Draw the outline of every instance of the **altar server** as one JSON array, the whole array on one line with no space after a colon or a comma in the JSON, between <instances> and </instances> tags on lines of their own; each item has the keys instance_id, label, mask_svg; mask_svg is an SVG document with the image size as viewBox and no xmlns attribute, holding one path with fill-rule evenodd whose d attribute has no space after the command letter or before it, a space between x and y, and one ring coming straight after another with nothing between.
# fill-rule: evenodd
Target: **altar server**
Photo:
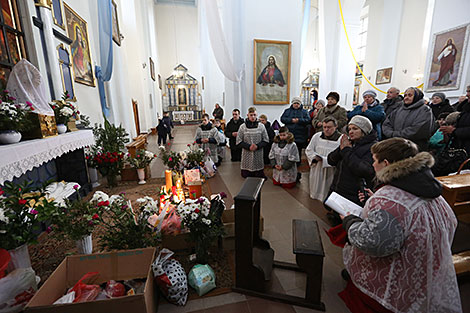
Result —
<instances>
[{"instance_id":1,"label":"altar server","mask_svg":"<svg viewBox=\"0 0 470 313\"><path fill-rule=\"evenodd\" d=\"M218 130L214 127L212 125L209 120L209 116L206 112L203 116L202 124L198 127L196 131L196 135L195 139L196 143L200 144L201 148L205 151L210 150L210 156L213 162L218 163L217 146L219 142Z\"/></svg>"},{"instance_id":2,"label":"altar server","mask_svg":"<svg viewBox=\"0 0 470 313\"><path fill-rule=\"evenodd\" d=\"M269 154L269 158L273 167L273 181L274 185L280 185L285 188L292 188L296 186L297 172L297 167L296 162L300 162L300 159L296 144L294 141L294 135L288 131L287 127L284 126L279 129L279 135L274 137L274 141Z\"/></svg>"},{"instance_id":3,"label":"altar server","mask_svg":"<svg viewBox=\"0 0 470 313\"><path fill-rule=\"evenodd\" d=\"M322 127L323 131L315 133L310 142L306 150L306 154L310 168L309 187L310 185L310 197L313 199L317 199L323 202L327 196L334 176L335 168L328 164L327 158L328 154L340 146L341 133L338 132L337 127L337 120L331 116L322 120Z\"/></svg>"},{"instance_id":4,"label":"altar server","mask_svg":"<svg viewBox=\"0 0 470 313\"><path fill-rule=\"evenodd\" d=\"M255 107L250 107L248 110L247 118L244 124L240 126L236 139L236 143L238 147L242 148L241 165L241 173L242 177L259 177L266 178L264 171L264 166L263 149L268 145L269 141L268 135L264 125L257 120L257 113Z\"/></svg>"}]
</instances>

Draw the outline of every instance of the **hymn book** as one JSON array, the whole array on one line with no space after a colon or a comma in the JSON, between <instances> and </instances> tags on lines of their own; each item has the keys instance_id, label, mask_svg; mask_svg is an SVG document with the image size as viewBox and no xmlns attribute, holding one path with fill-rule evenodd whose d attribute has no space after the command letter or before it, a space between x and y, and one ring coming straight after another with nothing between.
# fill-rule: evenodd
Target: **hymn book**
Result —
<instances>
[{"instance_id":1,"label":"hymn book","mask_svg":"<svg viewBox=\"0 0 470 313\"><path fill-rule=\"evenodd\" d=\"M341 215L345 217L348 213L359 217L361 213L363 208L358 205L355 203L343 197L335 192L334 192L326 199L325 204Z\"/></svg>"}]
</instances>

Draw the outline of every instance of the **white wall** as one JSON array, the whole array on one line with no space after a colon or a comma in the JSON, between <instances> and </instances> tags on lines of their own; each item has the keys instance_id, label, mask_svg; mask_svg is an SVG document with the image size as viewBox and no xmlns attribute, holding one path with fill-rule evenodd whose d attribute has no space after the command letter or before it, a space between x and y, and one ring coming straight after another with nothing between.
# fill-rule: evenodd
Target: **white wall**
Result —
<instances>
[{"instance_id":1,"label":"white wall","mask_svg":"<svg viewBox=\"0 0 470 313\"><path fill-rule=\"evenodd\" d=\"M431 34L433 34L441 32L470 22L470 18L468 12L470 12L470 1L466 0L435 0L433 18L431 26ZM451 101L451 103L456 102L459 96L465 94L466 86L470 84L470 45L468 45L463 49L466 49L466 59L463 64L460 87L458 90L444 91L446 95ZM430 44L426 58L426 63L425 72L429 72L430 60L433 52ZM427 93L427 96L431 96L433 93ZM434 36L430 35L430 43L433 37Z\"/></svg>"}]
</instances>

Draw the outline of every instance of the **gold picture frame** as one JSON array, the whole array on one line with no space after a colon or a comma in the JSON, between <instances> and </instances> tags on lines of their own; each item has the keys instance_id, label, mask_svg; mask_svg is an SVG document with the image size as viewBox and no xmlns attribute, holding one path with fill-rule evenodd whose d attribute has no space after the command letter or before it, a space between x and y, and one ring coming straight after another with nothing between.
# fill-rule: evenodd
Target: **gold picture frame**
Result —
<instances>
[{"instance_id":1,"label":"gold picture frame","mask_svg":"<svg viewBox=\"0 0 470 313\"><path fill-rule=\"evenodd\" d=\"M290 103L290 73L291 51L291 41L279 41L254 39L253 90L253 104L286 104Z\"/></svg>"},{"instance_id":2,"label":"gold picture frame","mask_svg":"<svg viewBox=\"0 0 470 313\"><path fill-rule=\"evenodd\" d=\"M67 35L72 41L70 46L71 52L72 65L74 76L74 81L83 84L90 86L95 87L95 82L92 59L90 46L89 43L87 22L82 18L68 5L64 1L64 11L66 22Z\"/></svg>"},{"instance_id":3,"label":"gold picture frame","mask_svg":"<svg viewBox=\"0 0 470 313\"><path fill-rule=\"evenodd\" d=\"M376 77L376 85L382 84L386 84L391 82L392 74L392 67L388 67L390 68L385 68L377 70Z\"/></svg>"},{"instance_id":4,"label":"gold picture frame","mask_svg":"<svg viewBox=\"0 0 470 313\"><path fill-rule=\"evenodd\" d=\"M117 5L114 0L112 2L112 37L114 42L119 46L121 46L121 34L120 32L118 18Z\"/></svg>"}]
</instances>

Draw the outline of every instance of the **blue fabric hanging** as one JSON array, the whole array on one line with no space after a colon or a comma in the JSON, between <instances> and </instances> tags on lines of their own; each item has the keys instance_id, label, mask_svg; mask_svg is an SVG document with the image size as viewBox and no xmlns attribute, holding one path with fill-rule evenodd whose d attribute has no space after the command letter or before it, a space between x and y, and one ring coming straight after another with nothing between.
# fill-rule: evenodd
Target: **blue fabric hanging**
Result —
<instances>
[{"instance_id":1,"label":"blue fabric hanging","mask_svg":"<svg viewBox=\"0 0 470 313\"><path fill-rule=\"evenodd\" d=\"M99 0L98 3L99 35L100 49L100 66L95 66L95 75L98 81L98 85L102 110L105 117L109 117L109 110L106 103L106 97L104 85L104 82L109 81L111 78L113 66L113 57L112 34L112 0Z\"/></svg>"}]
</instances>

